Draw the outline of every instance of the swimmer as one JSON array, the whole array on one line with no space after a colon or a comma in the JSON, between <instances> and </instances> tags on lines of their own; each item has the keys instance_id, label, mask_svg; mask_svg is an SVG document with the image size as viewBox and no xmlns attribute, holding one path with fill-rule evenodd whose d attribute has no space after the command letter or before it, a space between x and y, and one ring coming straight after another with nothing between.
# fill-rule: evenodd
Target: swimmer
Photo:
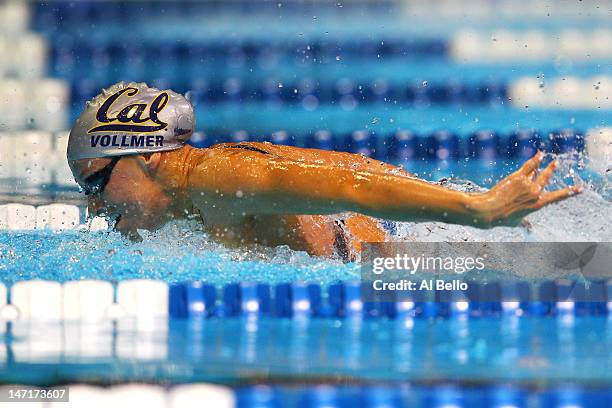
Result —
<instances>
[{"instance_id":1,"label":"swimmer","mask_svg":"<svg viewBox=\"0 0 612 408\"><path fill-rule=\"evenodd\" d=\"M108 216L115 223L114 228L132 239L138 239L138 229L155 230L173 219L198 218L211 236L229 246L260 244L270 246L284 245L319 256L339 256L346 261L355 260L362 242L380 242L390 239L378 219L401 221L438 221L488 228L499 225L518 225L524 216L549 204L569 197L581 191L576 186L554 191L544 191L558 164L554 161L540 171L543 154L539 152L514 173L502 180L487 192L473 194L452 190L420 179L396 166L355 154L277 145L265 142L220 143L204 150L186 144L195 128L194 110L188 100L173 91L163 91L138 83L119 83L106 90L89 102L70 133L67 156L73 175L87 196L90 214Z\"/></svg>"}]
</instances>

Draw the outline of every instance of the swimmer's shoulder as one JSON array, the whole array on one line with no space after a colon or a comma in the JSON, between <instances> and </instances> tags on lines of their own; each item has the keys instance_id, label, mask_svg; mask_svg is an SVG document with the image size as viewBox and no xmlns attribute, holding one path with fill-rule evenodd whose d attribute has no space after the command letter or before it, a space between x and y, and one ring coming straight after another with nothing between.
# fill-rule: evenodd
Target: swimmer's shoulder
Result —
<instances>
[{"instance_id":1,"label":"swimmer's shoulder","mask_svg":"<svg viewBox=\"0 0 612 408\"><path fill-rule=\"evenodd\" d=\"M197 168L210 170L222 166L229 165L234 166L248 159L256 158L279 158L278 154L274 150L274 145L268 142L239 142L235 143L218 143L206 148L190 148L187 154L188 158L184 161L193 169Z\"/></svg>"},{"instance_id":2,"label":"swimmer's shoulder","mask_svg":"<svg viewBox=\"0 0 612 408\"><path fill-rule=\"evenodd\" d=\"M211 154L211 157L230 156L252 157L257 156L261 158L299 160L310 160L319 158L328 152L315 149L309 149L292 146L275 144L268 142L230 142L228 143L220 143L213 145L207 149Z\"/></svg>"},{"instance_id":3,"label":"swimmer's shoulder","mask_svg":"<svg viewBox=\"0 0 612 408\"><path fill-rule=\"evenodd\" d=\"M272 153L271 150L275 150L274 145L268 142L239 142L235 143L222 143L216 144L210 147L211 150L215 151L215 153L220 153L224 152L233 153L244 151L254 152L267 155Z\"/></svg>"}]
</instances>

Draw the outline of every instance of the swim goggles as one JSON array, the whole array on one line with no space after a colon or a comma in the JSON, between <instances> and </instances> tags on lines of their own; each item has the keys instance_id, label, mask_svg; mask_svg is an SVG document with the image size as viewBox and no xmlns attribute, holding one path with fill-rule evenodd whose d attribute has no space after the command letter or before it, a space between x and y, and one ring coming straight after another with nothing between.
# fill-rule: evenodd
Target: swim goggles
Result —
<instances>
[{"instance_id":1,"label":"swim goggles","mask_svg":"<svg viewBox=\"0 0 612 408\"><path fill-rule=\"evenodd\" d=\"M81 186L85 194L89 196L90 195L99 194L103 192L107 185L109 181L113 171L116 165L122 156L115 156L108 165L99 170L85 178Z\"/></svg>"}]
</instances>

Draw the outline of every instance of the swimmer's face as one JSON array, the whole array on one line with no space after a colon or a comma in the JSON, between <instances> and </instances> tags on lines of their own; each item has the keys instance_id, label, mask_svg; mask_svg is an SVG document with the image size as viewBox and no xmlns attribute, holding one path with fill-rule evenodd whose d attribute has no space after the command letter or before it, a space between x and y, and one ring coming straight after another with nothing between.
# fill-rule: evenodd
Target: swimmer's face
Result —
<instances>
[{"instance_id":1,"label":"swimmer's face","mask_svg":"<svg viewBox=\"0 0 612 408\"><path fill-rule=\"evenodd\" d=\"M88 207L90 215L98 215L105 216L117 223L114 228L126 235L136 236L138 228L153 230L164 224L172 215L171 207L172 199L166 192L161 184L156 181L152 167L152 160L150 156L138 155L122 156L112 168L113 158L85 159L71 162L70 165L76 180L87 191L90 186L86 181L91 181L92 177L100 181L99 175L106 173L103 181L108 180L101 191L94 190L88 197Z\"/></svg>"}]
</instances>

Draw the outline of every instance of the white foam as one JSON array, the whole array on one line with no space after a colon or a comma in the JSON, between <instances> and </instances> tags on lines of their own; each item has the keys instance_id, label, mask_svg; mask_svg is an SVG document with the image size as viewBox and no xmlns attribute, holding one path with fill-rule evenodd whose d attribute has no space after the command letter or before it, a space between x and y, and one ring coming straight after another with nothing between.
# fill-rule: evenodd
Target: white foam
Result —
<instances>
[{"instance_id":1,"label":"white foam","mask_svg":"<svg viewBox=\"0 0 612 408\"><path fill-rule=\"evenodd\" d=\"M109 229L109 225L106 219L105 218L96 216L96 217L91 218L88 222L88 224L87 228L91 231L106 231Z\"/></svg>"},{"instance_id":2,"label":"white foam","mask_svg":"<svg viewBox=\"0 0 612 408\"><path fill-rule=\"evenodd\" d=\"M612 229L609 220L612 209L612 203L596 192L594 188L581 180L572 169L577 165L576 160L568 155L555 156L559 163L557 174L553 178L551 185L554 189L565 187L565 180L574 176L573 184L583 185L586 189L583 193L562 201L547 206L528 215L520 227L497 227L489 229L482 229L466 226L449 224L438 222L406 223L397 223L397 235L395 239L411 242L555 242L609 242L612 238ZM540 259L541 272L551 270L551 266ZM454 185L448 187L467 191Z\"/></svg>"},{"instance_id":3,"label":"white foam","mask_svg":"<svg viewBox=\"0 0 612 408\"><path fill-rule=\"evenodd\" d=\"M612 167L612 128L607 127L588 130L586 137L586 151L588 159L588 164L590 168L599 174L606 174Z\"/></svg>"},{"instance_id":4,"label":"white foam","mask_svg":"<svg viewBox=\"0 0 612 408\"><path fill-rule=\"evenodd\" d=\"M80 216L79 208L77 206L57 203L40 206L36 208L36 229L45 229L60 230L73 229L79 226Z\"/></svg>"},{"instance_id":5,"label":"white foam","mask_svg":"<svg viewBox=\"0 0 612 408\"><path fill-rule=\"evenodd\" d=\"M35 228L36 220L36 211L35 206L12 203L8 204L0 205L0 230L30 230Z\"/></svg>"}]
</instances>

